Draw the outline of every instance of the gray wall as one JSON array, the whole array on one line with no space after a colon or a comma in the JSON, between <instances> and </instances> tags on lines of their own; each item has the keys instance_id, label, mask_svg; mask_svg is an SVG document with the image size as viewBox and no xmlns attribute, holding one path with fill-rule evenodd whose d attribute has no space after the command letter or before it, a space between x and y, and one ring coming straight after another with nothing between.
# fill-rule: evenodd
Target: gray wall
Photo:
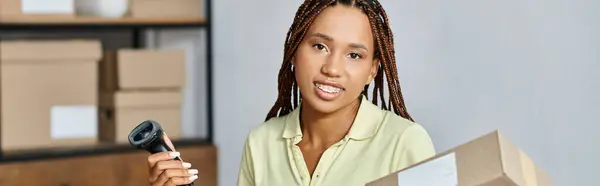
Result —
<instances>
[{"instance_id":1,"label":"gray wall","mask_svg":"<svg viewBox=\"0 0 600 186\"><path fill-rule=\"evenodd\" d=\"M215 26L214 31L214 92L215 136L219 151L219 182L221 186L235 185L244 141L249 129L264 121L267 113L276 97L276 81L283 54L284 39L296 9L300 5L300 1L290 1L272 0L268 1L222 0L217 0L213 6Z\"/></svg>"},{"instance_id":2,"label":"gray wall","mask_svg":"<svg viewBox=\"0 0 600 186\"><path fill-rule=\"evenodd\" d=\"M427 0L420 1L398 0L380 0L388 12L396 38L398 69L409 110L419 122L425 126L432 136L438 151L443 151L498 128L511 140L526 151L542 167L549 172L558 185L595 185L595 173L600 164L600 138L596 134L600 129L596 118L599 114L600 74L595 72L600 66L600 1L568 0L527 1L520 0L488 1L465 0L455 1ZM284 37L301 0L289 1L263 0L259 1L219 0L214 3L215 29L215 107L216 141L220 148L219 173L221 185L234 185L243 144L249 129L262 122L276 97L276 77L281 62Z\"/></svg>"},{"instance_id":3,"label":"gray wall","mask_svg":"<svg viewBox=\"0 0 600 186\"><path fill-rule=\"evenodd\" d=\"M148 48L165 49L181 49L186 51L186 84L183 90L182 117L182 127L181 136L188 138L204 138L207 134L207 123L206 118L207 112L206 95L207 89L205 88L207 84L206 69L206 29L193 29L157 30L150 30L146 32L146 45Z\"/></svg>"}]
</instances>

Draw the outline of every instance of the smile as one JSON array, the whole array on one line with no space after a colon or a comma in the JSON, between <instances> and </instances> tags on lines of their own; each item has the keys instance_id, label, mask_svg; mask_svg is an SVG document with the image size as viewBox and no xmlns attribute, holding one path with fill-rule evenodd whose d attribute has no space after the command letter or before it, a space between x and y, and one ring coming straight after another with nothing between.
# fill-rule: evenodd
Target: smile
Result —
<instances>
[{"instance_id":1,"label":"smile","mask_svg":"<svg viewBox=\"0 0 600 186\"><path fill-rule=\"evenodd\" d=\"M338 93L342 91L344 90L342 88L334 87L329 85L325 85L317 83L315 83L315 86L319 89L325 92L330 93Z\"/></svg>"}]
</instances>

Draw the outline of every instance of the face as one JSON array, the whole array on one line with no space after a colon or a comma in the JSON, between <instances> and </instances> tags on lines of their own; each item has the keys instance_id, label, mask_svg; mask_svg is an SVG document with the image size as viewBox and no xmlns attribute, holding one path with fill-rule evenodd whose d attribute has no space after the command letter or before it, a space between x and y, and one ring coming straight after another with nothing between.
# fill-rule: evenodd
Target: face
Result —
<instances>
[{"instance_id":1,"label":"face","mask_svg":"<svg viewBox=\"0 0 600 186\"><path fill-rule=\"evenodd\" d=\"M295 75L302 96L303 104L308 104L314 109L323 113L330 113L351 105L360 95L365 85L369 84L376 75L378 62L374 57L374 45L373 36L368 18L360 9L341 5L336 5L321 12L308 30L298 48L292 61L294 65Z\"/></svg>"}]
</instances>

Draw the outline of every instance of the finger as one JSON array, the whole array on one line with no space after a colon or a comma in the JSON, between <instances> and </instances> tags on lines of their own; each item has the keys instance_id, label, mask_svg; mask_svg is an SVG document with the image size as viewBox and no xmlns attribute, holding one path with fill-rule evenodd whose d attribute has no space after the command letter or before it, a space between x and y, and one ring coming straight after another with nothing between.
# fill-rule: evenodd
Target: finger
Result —
<instances>
[{"instance_id":1,"label":"finger","mask_svg":"<svg viewBox=\"0 0 600 186\"><path fill-rule=\"evenodd\" d=\"M182 185L189 184L196 180L199 177L196 175L192 176L186 177L176 177L170 178L167 184L167 185L172 186Z\"/></svg>"},{"instance_id":2,"label":"finger","mask_svg":"<svg viewBox=\"0 0 600 186\"><path fill-rule=\"evenodd\" d=\"M172 148L172 151L175 151L175 148L172 142L168 137L166 133L163 133L163 139L167 145L168 146L169 146L171 150Z\"/></svg>"},{"instance_id":3,"label":"finger","mask_svg":"<svg viewBox=\"0 0 600 186\"><path fill-rule=\"evenodd\" d=\"M168 169L163 172L168 178L185 177L190 177L195 175L199 172L198 171L197 169Z\"/></svg>"},{"instance_id":4,"label":"finger","mask_svg":"<svg viewBox=\"0 0 600 186\"><path fill-rule=\"evenodd\" d=\"M162 173L154 183L156 183L164 185L171 185L173 184L178 185L187 184L182 180L189 179L191 181L195 180L197 178L196 174L198 173L198 170L194 169L184 170L186 169L169 169L162 172Z\"/></svg>"},{"instance_id":5,"label":"finger","mask_svg":"<svg viewBox=\"0 0 600 186\"><path fill-rule=\"evenodd\" d=\"M186 162L182 162L178 160L171 160L169 161L161 161L156 164L151 170L150 175L150 181L154 181L154 180L158 179L159 176L164 173L165 170L175 169L176 170L182 170L187 169L191 167L191 164Z\"/></svg>"},{"instance_id":6,"label":"finger","mask_svg":"<svg viewBox=\"0 0 600 186\"><path fill-rule=\"evenodd\" d=\"M153 186L165 186L169 184L169 182L168 184L169 178L164 172L162 173L158 176L156 180L152 181L151 179L151 181L153 184Z\"/></svg>"},{"instance_id":7,"label":"finger","mask_svg":"<svg viewBox=\"0 0 600 186\"><path fill-rule=\"evenodd\" d=\"M174 159L174 158L179 156L181 154L178 152L161 152L153 154L147 157L149 158L147 159L149 167L154 167L158 161L165 161Z\"/></svg>"}]
</instances>

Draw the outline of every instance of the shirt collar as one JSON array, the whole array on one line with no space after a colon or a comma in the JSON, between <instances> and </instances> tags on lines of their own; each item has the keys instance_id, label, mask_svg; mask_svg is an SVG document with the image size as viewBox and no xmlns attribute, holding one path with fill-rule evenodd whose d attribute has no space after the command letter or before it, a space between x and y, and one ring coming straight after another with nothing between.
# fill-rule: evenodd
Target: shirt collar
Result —
<instances>
[{"instance_id":1,"label":"shirt collar","mask_svg":"<svg viewBox=\"0 0 600 186\"><path fill-rule=\"evenodd\" d=\"M362 96L361 101L358 112L347 136L352 139L359 140L367 139L375 135L383 118L383 114L382 110L371 102L364 96ZM285 126L282 137L286 138L290 138L302 136L299 118L301 105L294 110L286 116L285 121Z\"/></svg>"}]
</instances>

